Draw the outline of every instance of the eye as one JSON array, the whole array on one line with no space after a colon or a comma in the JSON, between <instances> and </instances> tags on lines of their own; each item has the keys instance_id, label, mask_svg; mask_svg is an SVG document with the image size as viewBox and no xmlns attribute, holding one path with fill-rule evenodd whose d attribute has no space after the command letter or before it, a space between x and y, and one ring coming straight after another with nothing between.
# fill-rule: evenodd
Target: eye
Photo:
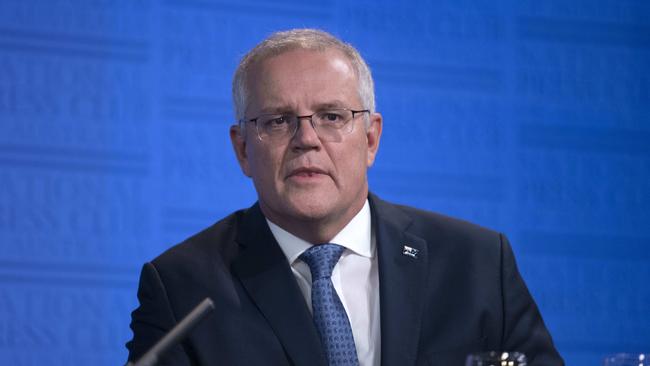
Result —
<instances>
[{"instance_id":1,"label":"eye","mask_svg":"<svg viewBox=\"0 0 650 366\"><path fill-rule=\"evenodd\" d=\"M319 113L318 118L322 121L328 123L339 123L344 121L344 118L341 113L334 111L325 111Z\"/></svg>"},{"instance_id":2,"label":"eye","mask_svg":"<svg viewBox=\"0 0 650 366\"><path fill-rule=\"evenodd\" d=\"M276 127L288 124L290 121L290 117L285 115L275 115L273 116L269 116L263 120L263 124L266 126L271 127Z\"/></svg>"},{"instance_id":3,"label":"eye","mask_svg":"<svg viewBox=\"0 0 650 366\"><path fill-rule=\"evenodd\" d=\"M288 123L288 119L289 120L287 116L281 116L274 118L270 121L272 124L276 124L281 125L279 124L284 124Z\"/></svg>"}]
</instances>

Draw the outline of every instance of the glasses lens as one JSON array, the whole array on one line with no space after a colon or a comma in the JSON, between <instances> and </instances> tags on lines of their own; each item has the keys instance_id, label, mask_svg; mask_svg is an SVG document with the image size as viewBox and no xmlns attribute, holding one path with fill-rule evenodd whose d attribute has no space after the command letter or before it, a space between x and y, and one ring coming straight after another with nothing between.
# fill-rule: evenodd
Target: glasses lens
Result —
<instances>
[{"instance_id":1,"label":"glasses lens","mask_svg":"<svg viewBox=\"0 0 650 366\"><path fill-rule=\"evenodd\" d=\"M295 116L285 115L263 115L257 118L256 125L259 136L262 139L269 138L273 139L282 138L291 135L294 131L296 123L295 120Z\"/></svg>"},{"instance_id":2,"label":"glasses lens","mask_svg":"<svg viewBox=\"0 0 650 366\"><path fill-rule=\"evenodd\" d=\"M330 110L326 110L315 113L312 118L314 126L316 127L319 137L328 141L336 141L340 139L342 135L348 134L352 132L354 125L351 121L353 117L353 112L346 109L334 109Z\"/></svg>"},{"instance_id":3,"label":"glasses lens","mask_svg":"<svg viewBox=\"0 0 650 366\"><path fill-rule=\"evenodd\" d=\"M330 110L322 111L318 112L312 117L316 125L325 129L330 129L339 130L343 128L352 118L352 112L349 110Z\"/></svg>"}]
</instances>

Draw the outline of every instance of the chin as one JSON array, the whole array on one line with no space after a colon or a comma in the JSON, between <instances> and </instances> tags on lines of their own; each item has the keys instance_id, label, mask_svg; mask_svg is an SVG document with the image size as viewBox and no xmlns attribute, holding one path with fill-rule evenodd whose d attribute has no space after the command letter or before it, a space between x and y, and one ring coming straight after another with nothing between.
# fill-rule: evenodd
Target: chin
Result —
<instances>
[{"instance_id":1,"label":"chin","mask_svg":"<svg viewBox=\"0 0 650 366\"><path fill-rule=\"evenodd\" d=\"M290 210L294 213L294 216L302 220L309 221L316 221L321 220L328 217L331 213L331 209L330 205L325 204L321 204L313 202L307 203L293 203Z\"/></svg>"}]
</instances>

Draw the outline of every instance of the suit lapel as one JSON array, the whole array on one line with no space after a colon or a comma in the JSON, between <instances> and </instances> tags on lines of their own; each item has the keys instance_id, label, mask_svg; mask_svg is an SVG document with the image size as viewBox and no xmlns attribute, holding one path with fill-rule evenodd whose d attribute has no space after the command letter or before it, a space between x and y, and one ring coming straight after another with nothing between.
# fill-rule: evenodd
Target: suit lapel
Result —
<instances>
[{"instance_id":1,"label":"suit lapel","mask_svg":"<svg viewBox=\"0 0 650 366\"><path fill-rule=\"evenodd\" d=\"M381 328L381 365L412 365L416 363L420 329L420 320L423 309L423 283L426 276L428 257L426 242L421 238L408 233L407 229L411 222L410 218L393 206L386 203L371 194L369 198L372 210L372 218L376 237L379 268ZM404 255L405 245L415 250L406 249L408 253Z\"/></svg>"},{"instance_id":2,"label":"suit lapel","mask_svg":"<svg viewBox=\"0 0 650 366\"><path fill-rule=\"evenodd\" d=\"M271 233L257 203L248 210L242 221L242 226L239 231L238 241L242 248L238 258L233 262L233 270L254 302L258 307L276 334L294 365L325 365L325 357L322 350L319 337L310 313L285 256Z\"/></svg>"}]
</instances>

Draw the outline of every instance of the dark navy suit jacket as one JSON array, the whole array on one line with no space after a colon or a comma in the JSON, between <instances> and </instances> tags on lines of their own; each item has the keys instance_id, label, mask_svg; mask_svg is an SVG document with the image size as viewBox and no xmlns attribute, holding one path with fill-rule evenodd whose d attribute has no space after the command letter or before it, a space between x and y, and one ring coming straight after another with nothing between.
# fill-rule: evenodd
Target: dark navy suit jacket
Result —
<instances>
[{"instance_id":1,"label":"dark navy suit jacket","mask_svg":"<svg viewBox=\"0 0 650 366\"><path fill-rule=\"evenodd\" d=\"M371 194L369 199L378 252L381 331L381 365L463 365L467 353L491 350L519 351L528 355L529 365L546 366L563 365L535 304L518 272L510 245L503 235L472 224L433 213L388 203ZM310 313L285 256L270 231L257 203L249 209L236 212L164 253L143 267L138 294L140 305L132 314L131 327L135 336L127 345L130 360L138 358L205 297L213 298L217 309L192 331L186 339L160 361L165 365L326 365L325 357ZM416 258L403 253L405 245L417 249Z\"/></svg>"}]
</instances>

